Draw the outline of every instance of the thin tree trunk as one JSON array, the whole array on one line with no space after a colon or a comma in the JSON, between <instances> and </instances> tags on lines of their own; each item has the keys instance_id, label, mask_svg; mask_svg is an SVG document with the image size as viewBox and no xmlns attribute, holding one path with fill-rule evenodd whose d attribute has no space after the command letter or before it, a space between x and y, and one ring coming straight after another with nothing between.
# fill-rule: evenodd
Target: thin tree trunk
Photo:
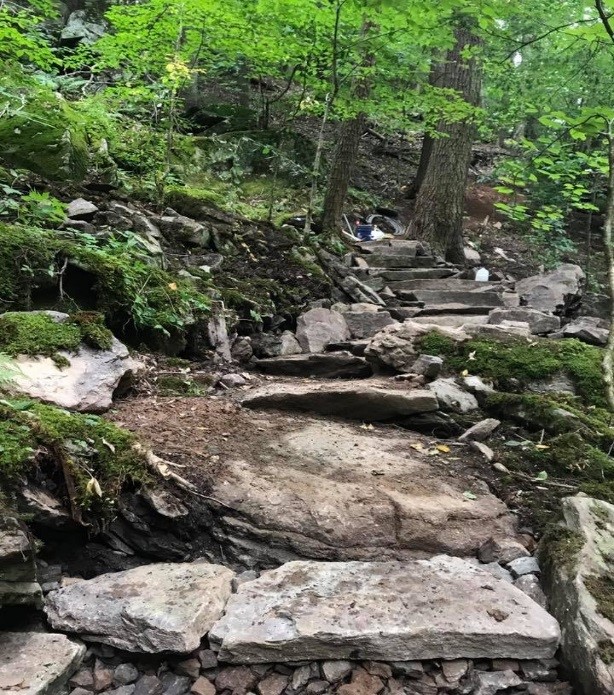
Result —
<instances>
[{"instance_id":1,"label":"thin tree trunk","mask_svg":"<svg viewBox=\"0 0 614 695\"><path fill-rule=\"evenodd\" d=\"M424 178L417 197L414 215L408 229L409 236L428 240L449 261L461 264L465 263L462 229L465 190L475 130L473 123L470 119L456 122L441 122L438 126L439 136L434 139ZM463 56L464 48L478 46L481 42L470 27L464 24L456 29L456 46L447 53L444 65L439 68L438 87L455 89L465 101L474 106L478 105L481 85L481 73L476 59Z\"/></svg>"},{"instance_id":2,"label":"thin tree trunk","mask_svg":"<svg viewBox=\"0 0 614 695\"><path fill-rule=\"evenodd\" d=\"M329 173L323 206L322 226L325 232L330 232L339 228L342 223L343 209L348 191L352 173L359 153L360 141L366 125L366 114L360 111L356 116L343 124L341 128L338 143L335 149L332 166ZM356 82L353 91L355 99L363 101L369 97L370 87L367 78L363 77ZM365 54L362 63L363 68L373 66L375 58L371 52ZM361 38L365 38L374 25L365 19L361 28Z\"/></svg>"},{"instance_id":3,"label":"thin tree trunk","mask_svg":"<svg viewBox=\"0 0 614 695\"><path fill-rule=\"evenodd\" d=\"M406 198L413 199L418 195L426 174L433 146L434 138L427 133L424 133L419 162L415 177L407 191Z\"/></svg>"},{"instance_id":4,"label":"thin tree trunk","mask_svg":"<svg viewBox=\"0 0 614 695\"><path fill-rule=\"evenodd\" d=\"M605 349L603 360L603 369L607 400L611 411L614 412L614 256L613 237L614 215L614 141L613 124L609 123L609 174L607 204L604 228L604 240L606 256L608 264L608 282L610 297L610 327L608 339Z\"/></svg>"}]
</instances>

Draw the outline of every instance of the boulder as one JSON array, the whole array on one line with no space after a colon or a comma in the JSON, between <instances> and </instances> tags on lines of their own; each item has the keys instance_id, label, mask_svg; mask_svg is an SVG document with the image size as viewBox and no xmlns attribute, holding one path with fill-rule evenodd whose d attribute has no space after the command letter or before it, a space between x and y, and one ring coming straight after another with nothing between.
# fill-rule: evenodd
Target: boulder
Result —
<instances>
[{"instance_id":1,"label":"boulder","mask_svg":"<svg viewBox=\"0 0 614 695\"><path fill-rule=\"evenodd\" d=\"M275 357L258 361L256 367L267 374L277 375L330 378L356 378L367 377L372 374L372 368L364 358L355 356L348 352L331 352L319 354L314 353Z\"/></svg>"},{"instance_id":2,"label":"boulder","mask_svg":"<svg viewBox=\"0 0 614 695\"><path fill-rule=\"evenodd\" d=\"M459 386L454 378L442 378L434 381L427 385L427 389L433 392L436 396L442 410L451 412L466 413L478 409L479 405L476 397Z\"/></svg>"},{"instance_id":3,"label":"boulder","mask_svg":"<svg viewBox=\"0 0 614 695\"><path fill-rule=\"evenodd\" d=\"M592 345L605 346L607 342L609 333L607 326L607 322L595 317L580 317L565 326L564 326L561 331L551 334L550 338L573 338Z\"/></svg>"},{"instance_id":4,"label":"boulder","mask_svg":"<svg viewBox=\"0 0 614 695\"><path fill-rule=\"evenodd\" d=\"M251 391L242 401L243 406L254 408L281 409L307 411L324 415L332 415L373 422L392 419L417 413L430 412L438 409L437 397L428 391L387 388L358 383L321 385L307 384L280 384Z\"/></svg>"},{"instance_id":5,"label":"boulder","mask_svg":"<svg viewBox=\"0 0 614 695\"><path fill-rule=\"evenodd\" d=\"M348 340L351 336L346 321L341 313L323 308L316 308L308 311L298 317L296 337L303 351L316 353L323 352L328 344Z\"/></svg>"},{"instance_id":6,"label":"boulder","mask_svg":"<svg viewBox=\"0 0 614 695\"><path fill-rule=\"evenodd\" d=\"M85 646L63 635L40 632L21 632L17 633L5 632L0 635L0 692L10 695L60 695L64 690L66 682L79 666L85 654Z\"/></svg>"},{"instance_id":7,"label":"boulder","mask_svg":"<svg viewBox=\"0 0 614 695\"><path fill-rule=\"evenodd\" d=\"M518 589L459 558L437 556L431 559L400 563L378 562L323 563L310 561L290 562L275 570L264 572L258 579L243 585L229 600L224 617L214 625L209 635L210 642L219 646L221 660L237 663L331 659L372 659L380 661L403 661L428 659L493 658L535 659L553 657L561 635L556 620Z\"/></svg>"},{"instance_id":8,"label":"boulder","mask_svg":"<svg viewBox=\"0 0 614 695\"><path fill-rule=\"evenodd\" d=\"M491 538L478 550L478 556L481 562L486 563L497 562L503 566L519 558L528 557L530 554L524 546L516 540L509 538L499 539Z\"/></svg>"},{"instance_id":9,"label":"boulder","mask_svg":"<svg viewBox=\"0 0 614 695\"><path fill-rule=\"evenodd\" d=\"M424 376L426 379L431 380L438 377L443 367L443 360L441 357L423 354L419 356L417 360L413 364L410 371L413 373Z\"/></svg>"},{"instance_id":10,"label":"boulder","mask_svg":"<svg viewBox=\"0 0 614 695\"><path fill-rule=\"evenodd\" d=\"M210 232L206 229L204 225L190 218L178 214L172 215L165 214L157 220L159 228L166 239L170 242L180 243L198 247L207 247L210 240Z\"/></svg>"},{"instance_id":11,"label":"boulder","mask_svg":"<svg viewBox=\"0 0 614 695\"><path fill-rule=\"evenodd\" d=\"M11 392L20 394L65 408L83 412L102 412L111 407L114 393L120 384L130 379L139 368L139 363L130 357L127 347L114 337L110 349L94 349L82 343L76 353L59 350L58 354L69 362L68 366L59 366L51 357L20 355L15 358L16 370L8 387ZM54 312L54 318L61 322L68 319L68 315Z\"/></svg>"},{"instance_id":12,"label":"boulder","mask_svg":"<svg viewBox=\"0 0 614 695\"><path fill-rule=\"evenodd\" d=\"M562 506L565 528L543 548L545 589L551 613L560 620L563 634L561 645L562 654L582 692L593 695L606 695L614 692L614 662L611 657L614 650L614 614L612 610L612 560L614 556L614 505L580 494L563 499Z\"/></svg>"},{"instance_id":13,"label":"boulder","mask_svg":"<svg viewBox=\"0 0 614 695\"><path fill-rule=\"evenodd\" d=\"M356 339L371 338L383 328L397 323L388 311L349 311L342 314L349 329L351 337Z\"/></svg>"},{"instance_id":14,"label":"boulder","mask_svg":"<svg viewBox=\"0 0 614 695\"><path fill-rule=\"evenodd\" d=\"M288 356L300 354L302 353L302 348L295 336L292 332L287 330L281 334L280 339L279 356Z\"/></svg>"},{"instance_id":15,"label":"boulder","mask_svg":"<svg viewBox=\"0 0 614 695\"><path fill-rule=\"evenodd\" d=\"M529 324L525 322L505 321L499 324L473 325L464 325L462 329L474 338L484 338L501 342L507 342L521 338L529 338L531 334Z\"/></svg>"},{"instance_id":16,"label":"boulder","mask_svg":"<svg viewBox=\"0 0 614 695\"><path fill-rule=\"evenodd\" d=\"M42 601L41 587L37 581L33 547L22 525L14 518L6 516L0 516L0 608L4 605L33 605L40 608Z\"/></svg>"},{"instance_id":17,"label":"boulder","mask_svg":"<svg viewBox=\"0 0 614 695\"><path fill-rule=\"evenodd\" d=\"M489 315L488 323L495 325L501 324L505 321L514 321L528 323L532 334L543 335L557 331L560 327L560 317L531 308L527 307L511 307L509 308L496 308L491 311Z\"/></svg>"},{"instance_id":18,"label":"boulder","mask_svg":"<svg viewBox=\"0 0 614 695\"><path fill-rule=\"evenodd\" d=\"M365 351L366 357L371 361L395 369L400 372L409 372L422 350L415 344L417 339L432 331L458 342L462 342L468 340L470 336L460 329L443 327L438 325L426 323L418 323L408 319L401 324L388 326L373 337Z\"/></svg>"},{"instance_id":19,"label":"boulder","mask_svg":"<svg viewBox=\"0 0 614 695\"><path fill-rule=\"evenodd\" d=\"M96 21L88 17L88 11L80 9L71 12L61 32L60 37L62 43L73 45L79 43L91 44L95 42L103 36L106 30L106 24L101 21Z\"/></svg>"},{"instance_id":20,"label":"boulder","mask_svg":"<svg viewBox=\"0 0 614 695\"><path fill-rule=\"evenodd\" d=\"M547 273L526 278L516 283L516 291L520 296L522 303L531 308L547 313L565 314L567 310L577 304L583 292L586 278L584 272L579 266L572 264L564 264L555 270Z\"/></svg>"},{"instance_id":21,"label":"boulder","mask_svg":"<svg viewBox=\"0 0 614 695\"><path fill-rule=\"evenodd\" d=\"M152 653L168 651L184 653L197 649L202 638L223 612L225 604L231 593L231 584L234 573L227 568L198 561L193 563L155 564L142 566L126 571L102 575L52 592L48 595L45 610L50 624L57 629L78 634L85 640L98 642L129 651Z\"/></svg>"}]
</instances>

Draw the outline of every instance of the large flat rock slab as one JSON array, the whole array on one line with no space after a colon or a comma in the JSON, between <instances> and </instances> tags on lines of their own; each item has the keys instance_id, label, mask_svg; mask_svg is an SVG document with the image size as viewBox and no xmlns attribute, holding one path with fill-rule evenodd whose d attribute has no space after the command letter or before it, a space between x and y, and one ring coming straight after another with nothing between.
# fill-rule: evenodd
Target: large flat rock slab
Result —
<instances>
[{"instance_id":1,"label":"large flat rock slab","mask_svg":"<svg viewBox=\"0 0 614 695\"><path fill-rule=\"evenodd\" d=\"M259 360L256 365L259 370L265 373L273 375L331 378L355 378L368 377L373 373L370 364L363 358L345 351L333 353L314 353L282 356Z\"/></svg>"},{"instance_id":2,"label":"large flat rock slab","mask_svg":"<svg viewBox=\"0 0 614 695\"><path fill-rule=\"evenodd\" d=\"M172 564L158 563L116 573L101 575L93 579L80 582L50 593L47 597L46 614L53 628L77 634L85 640L99 642L129 651L152 653L168 651L185 653L196 649L211 626L222 614L227 600L231 593L231 583L234 573L227 568L202 562Z\"/></svg>"},{"instance_id":3,"label":"large flat rock slab","mask_svg":"<svg viewBox=\"0 0 614 695\"><path fill-rule=\"evenodd\" d=\"M258 579L240 586L237 594L231 597L224 617L211 629L209 640L220 646L220 659L236 663L252 663L328 659L369 659L385 661L403 661L429 659L485 658L536 659L554 657L560 635L557 621L526 595L512 585L458 558L438 556L432 559L401 563L338 563L292 562L265 573Z\"/></svg>"},{"instance_id":4,"label":"large flat rock slab","mask_svg":"<svg viewBox=\"0 0 614 695\"><path fill-rule=\"evenodd\" d=\"M252 408L283 409L305 411L326 415L340 416L345 418L372 421L385 421L418 413L431 412L438 409L438 401L434 394L425 390L395 389L361 383L327 385L301 384L278 384L250 391L242 401L243 405Z\"/></svg>"},{"instance_id":5,"label":"large flat rock slab","mask_svg":"<svg viewBox=\"0 0 614 695\"><path fill-rule=\"evenodd\" d=\"M34 632L14 633L0 633L0 692L9 695L54 695L61 692L67 681L79 666L86 652L85 646L64 635Z\"/></svg>"}]
</instances>

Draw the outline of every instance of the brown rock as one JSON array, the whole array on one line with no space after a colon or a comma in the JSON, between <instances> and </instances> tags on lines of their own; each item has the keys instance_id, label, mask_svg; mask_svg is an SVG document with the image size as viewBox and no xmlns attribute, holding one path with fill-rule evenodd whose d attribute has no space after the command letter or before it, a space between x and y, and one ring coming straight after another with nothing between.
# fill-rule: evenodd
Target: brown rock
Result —
<instances>
[{"instance_id":1,"label":"brown rock","mask_svg":"<svg viewBox=\"0 0 614 695\"><path fill-rule=\"evenodd\" d=\"M450 683L457 682L466 674L469 667L469 662L465 659L455 659L457 660L443 661L441 665L443 674L446 681Z\"/></svg>"},{"instance_id":2,"label":"brown rock","mask_svg":"<svg viewBox=\"0 0 614 695\"><path fill-rule=\"evenodd\" d=\"M206 649L199 651L198 656L202 669L209 669L216 668L218 664L217 655L213 650L209 649Z\"/></svg>"},{"instance_id":3,"label":"brown rock","mask_svg":"<svg viewBox=\"0 0 614 695\"><path fill-rule=\"evenodd\" d=\"M384 683L378 676L374 676L368 673L365 669L359 667L353 671L351 683L340 686L337 691L338 695L377 695L384 689Z\"/></svg>"},{"instance_id":4,"label":"brown rock","mask_svg":"<svg viewBox=\"0 0 614 695\"><path fill-rule=\"evenodd\" d=\"M327 691L331 688L330 684L324 680L316 680L308 684L306 688L306 692L311 695L321 695Z\"/></svg>"},{"instance_id":5,"label":"brown rock","mask_svg":"<svg viewBox=\"0 0 614 695\"><path fill-rule=\"evenodd\" d=\"M111 686L113 682L113 677L114 673L113 669L98 659L96 659L93 674L93 686L95 691L98 692L105 690Z\"/></svg>"},{"instance_id":6,"label":"brown rock","mask_svg":"<svg viewBox=\"0 0 614 695\"><path fill-rule=\"evenodd\" d=\"M505 565L516 559L529 556L530 554L524 546L520 543L511 538L491 538L481 546L478 552L478 556L481 562L485 563L496 562L500 564Z\"/></svg>"},{"instance_id":7,"label":"brown rock","mask_svg":"<svg viewBox=\"0 0 614 695\"><path fill-rule=\"evenodd\" d=\"M94 680L92 670L88 668L82 668L72 676L69 681L70 686L75 687L80 687L89 690L93 690L94 686Z\"/></svg>"},{"instance_id":8,"label":"brown rock","mask_svg":"<svg viewBox=\"0 0 614 695\"><path fill-rule=\"evenodd\" d=\"M287 686L289 681L287 676L277 673L272 673L258 684L257 688L259 695L280 695Z\"/></svg>"},{"instance_id":9,"label":"brown rock","mask_svg":"<svg viewBox=\"0 0 614 695\"><path fill-rule=\"evenodd\" d=\"M200 676L194 683L191 687L190 692L196 695L215 695L216 689L213 683L203 676Z\"/></svg>"},{"instance_id":10,"label":"brown rock","mask_svg":"<svg viewBox=\"0 0 614 695\"><path fill-rule=\"evenodd\" d=\"M382 678L387 679L392 677L392 669L390 665L385 663L372 661L362 663L363 668L370 674Z\"/></svg>"},{"instance_id":11,"label":"brown rock","mask_svg":"<svg viewBox=\"0 0 614 695\"><path fill-rule=\"evenodd\" d=\"M253 688L257 681L257 677L249 668L242 666L237 667L232 667L224 669L219 673L215 681L217 689L222 690L230 690L233 695L244 695Z\"/></svg>"},{"instance_id":12,"label":"brown rock","mask_svg":"<svg viewBox=\"0 0 614 695\"><path fill-rule=\"evenodd\" d=\"M200 661L196 658L190 658L177 663L174 667L174 671L178 674L188 676L192 678L198 678L200 671Z\"/></svg>"}]
</instances>

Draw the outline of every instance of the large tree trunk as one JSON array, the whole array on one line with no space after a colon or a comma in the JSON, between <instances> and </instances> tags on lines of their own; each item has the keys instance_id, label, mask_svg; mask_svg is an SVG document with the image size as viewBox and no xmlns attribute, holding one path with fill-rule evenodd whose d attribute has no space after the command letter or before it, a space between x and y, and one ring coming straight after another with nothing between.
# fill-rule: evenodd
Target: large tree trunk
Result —
<instances>
[{"instance_id":1,"label":"large tree trunk","mask_svg":"<svg viewBox=\"0 0 614 695\"><path fill-rule=\"evenodd\" d=\"M455 263L465 263L462 230L462 223L464 204L464 196L475 128L470 119L456 122L441 122L438 126L439 137L434 138L424 178L416 199L415 213L408 229L409 236L428 240L448 260ZM443 65L438 68L439 73L438 86L456 90L465 101L474 106L478 106L481 86L481 73L476 59L463 56L464 48L477 46L480 42L470 27L461 24L456 31L456 45L447 54Z\"/></svg>"},{"instance_id":2,"label":"large tree trunk","mask_svg":"<svg viewBox=\"0 0 614 695\"><path fill-rule=\"evenodd\" d=\"M604 242L608 267L608 286L610 297L610 326L609 335L603 358L603 369L607 400L610 410L614 413L614 253L613 238L614 216L614 134L611 122L608 129L609 140L608 144L609 164L609 172L607 204L606 215L604 227Z\"/></svg>"},{"instance_id":3,"label":"large tree trunk","mask_svg":"<svg viewBox=\"0 0 614 695\"><path fill-rule=\"evenodd\" d=\"M329 174L323 207L322 225L324 230L329 232L335 230L341 225L344 206L348 191L352 172L358 156L360 141L365 125L365 114L361 113L342 125L338 142Z\"/></svg>"}]
</instances>

